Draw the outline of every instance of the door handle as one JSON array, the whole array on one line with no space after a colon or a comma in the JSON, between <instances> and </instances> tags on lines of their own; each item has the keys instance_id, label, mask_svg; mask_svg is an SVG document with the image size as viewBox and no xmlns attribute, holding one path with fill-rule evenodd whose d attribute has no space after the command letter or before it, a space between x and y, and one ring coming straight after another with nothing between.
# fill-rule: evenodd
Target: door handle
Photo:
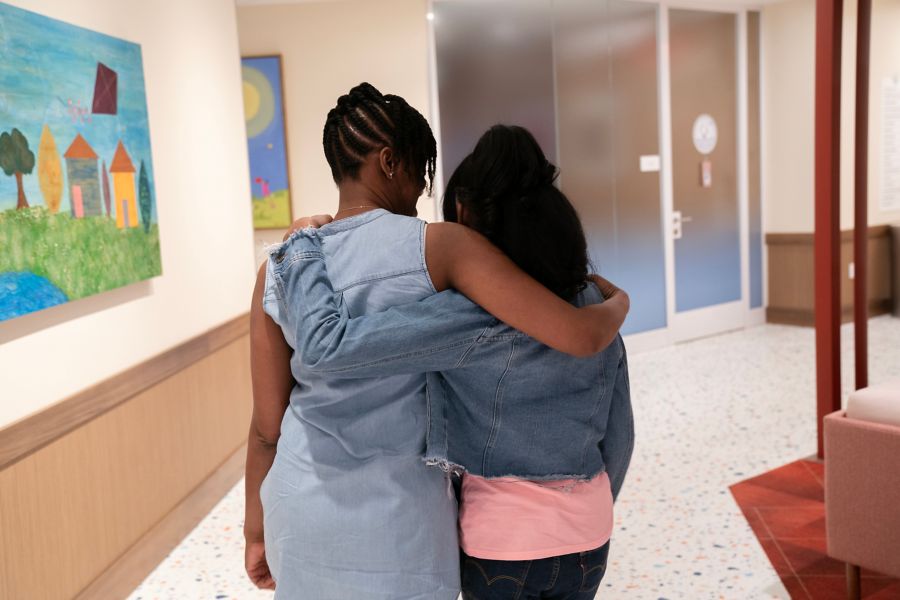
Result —
<instances>
[{"instance_id":1,"label":"door handle","mask_svg":"<svg viewBox=\"0 0 900 600\"><path fill-rule=\"evenodd\" d=\"M693 218L688 216L684 216L681 211L674 210L672 214L673 239L677 240L683 238L683 223L688 223L693 221Z\"/></svg>"}]
</instances>

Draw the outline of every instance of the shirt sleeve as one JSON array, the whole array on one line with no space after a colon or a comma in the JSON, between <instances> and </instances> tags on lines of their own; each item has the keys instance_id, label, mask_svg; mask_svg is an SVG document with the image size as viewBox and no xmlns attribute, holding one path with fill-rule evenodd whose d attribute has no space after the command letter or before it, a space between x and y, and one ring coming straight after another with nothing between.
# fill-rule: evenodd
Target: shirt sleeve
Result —
<instances>
[{"instance_id":1,"label":"shirt sleeve","mask_svg":"<svg viewBox=\"0 0 900 600\"><path fill-rule=\"evenodd\" d=\"M314 230L304 230L293 235L290 241L290 253L281 258L283 268L277 270L285 297L286 310L290 310L300 363L306 369L336 377L354 378L448 370L461 366L469 350L489 330L495 319L460 293L453 291L439 293L421 301L396 306L382 312L350 318L345 306L339 306L328 274L320 240Z\"/></svg>"},{"instance_id":2,"label":"shirt sleeve","mask_svg":"<svg viewBox=\"0 0 900 600\"><path fill-rule=\"evenodd\" d=\"M278 289L273 268L273 262L270 257L266 264L264 288L262 301L264 312L268 315L280 326L285 326L283 301Z\"/></svg>"}]
</instances>

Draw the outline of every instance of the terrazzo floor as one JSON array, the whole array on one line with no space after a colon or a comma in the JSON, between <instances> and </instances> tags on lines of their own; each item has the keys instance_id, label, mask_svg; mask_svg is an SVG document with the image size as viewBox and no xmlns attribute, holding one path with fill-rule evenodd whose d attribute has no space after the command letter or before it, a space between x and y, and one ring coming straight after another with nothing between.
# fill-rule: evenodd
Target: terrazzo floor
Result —
<instances>
[{"instance_id":1,"label":"terrazzo floor","mask_svg":"<svg viewBox=\"0 0 900 600\"><path fill-rule=\"evenodd\" d=\"M629 475L617 506L609 570L597 598L671 600L790 598L728 489L734 483L815 453L814 333L812 329L766 325L628 357L638 440ZM255 590L244 575L242 533L243 481L230 491L210 514L130 596L130 600L248 599L271 598L271 593ZM872 383L900 377L900 318L880 317L870 321L870 379ZM853 387L852 327L842 328L844 395Z\"/></svg>"}]
</instances>

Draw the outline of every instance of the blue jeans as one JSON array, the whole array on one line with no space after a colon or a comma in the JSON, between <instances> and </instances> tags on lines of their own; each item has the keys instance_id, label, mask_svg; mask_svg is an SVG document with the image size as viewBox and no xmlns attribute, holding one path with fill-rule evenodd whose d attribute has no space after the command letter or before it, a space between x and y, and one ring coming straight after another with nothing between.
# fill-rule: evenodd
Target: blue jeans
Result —
<instances>
[{"instance_id":1,"label":"blue jeans","mask_svg":"<svg viewBox=\"0 0 900 600\"><path fill-rule=\"evenodd\" d=\"M530 561L499 561L475 558L462 553L462 594L464 600L593 600L606 571L609 547L608 543L602 547L589 551Z\"/></svg>"}]
</instances>

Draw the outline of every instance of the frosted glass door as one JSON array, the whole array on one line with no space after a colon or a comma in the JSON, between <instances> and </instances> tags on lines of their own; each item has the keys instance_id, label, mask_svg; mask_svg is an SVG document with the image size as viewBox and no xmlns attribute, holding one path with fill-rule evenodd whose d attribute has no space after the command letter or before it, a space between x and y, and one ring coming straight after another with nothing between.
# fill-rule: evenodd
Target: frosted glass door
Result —
<instances>
[{"instance_id":1,"label":"frosted glass door","mask_svg":"<svg viewBox=\"0 0 900 600\"><path fill-rule=\"evenodd\" d=\"M435 2L433 10L441 129L441 147L439 152L445 184L464 156L471 152L477 140L489 127L498 123L524 126L531 131L550 160L557 162L554 96L552 17L550 0L453 0L445 2Z\"/></svg>"},{"instance_id":2,"label":"frosted glass door","mask_svg":"<svg viewBox=\"0 0 900 600\"><path fill-rule=\"evenodd\" d=\"M561 167L561 187L576 207L582 219L594 268L629 292L633 306L622 332L633 333L666 327L665 257L660 196L657 60L657 7L649 4L616 0L569 0L554 3L555 28L558 138Z\"/></svg>"},{"instance_id":3,"label":"frosted glass door","mask_svg":"<svg viewBox=\"0 0 900 600\"><path fill-rule=\"evenodd\" d=\"M635 333L666 327L665 257L658 159L659 145L657 58L657 6L621 0L451 0L434 2L434 27L441 127L441 155L445 181L487 127L499 122L529 127L547 154L561 169L560 185L582 217L594 268L630 292L633 306L622 332Z\"/></svg>"},{"instance_id":4,"label":"frosted glass door","mask_svg":"<svg viewBox=\"0 0 900 600\"><path fill-rule=\"evenodd\" d=\"M670 10L669 14L670 42L673 184L673 206L677 222L674 246L675 268L675 311L683 312L740 301L742 297L737 155L737 16L732 14L687 10Z\"/></svg>"}]
</instances>

